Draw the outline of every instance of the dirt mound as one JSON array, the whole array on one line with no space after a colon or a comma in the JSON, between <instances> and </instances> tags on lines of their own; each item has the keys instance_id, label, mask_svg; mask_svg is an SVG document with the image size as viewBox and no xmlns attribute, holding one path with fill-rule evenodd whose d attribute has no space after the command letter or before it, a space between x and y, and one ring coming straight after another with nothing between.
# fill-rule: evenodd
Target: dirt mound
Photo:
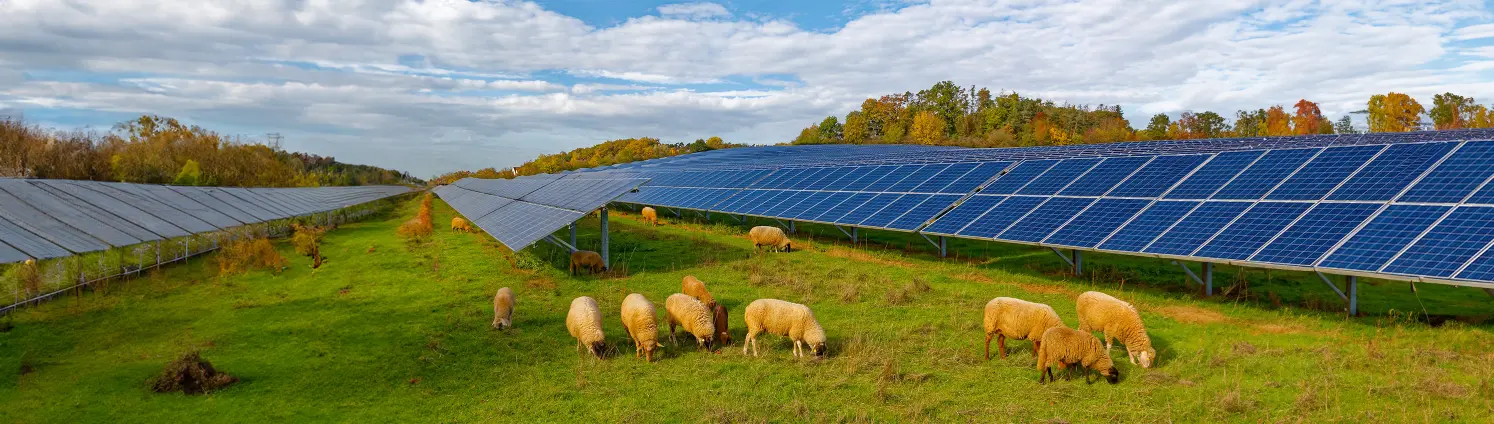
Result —
<instances>
[{"instance_id":1,"label":"dirt mound","mask_svg":"<svg viewBox=\"0 0 1494 424\"><path fill-rule=\"evenodd\" d=\"M218 371L208 362L202 359L197 351L191 351L166 366L161 375L151 381L151 387L154 392L165 393L182 392L189 395L206 393L220 389L239 381L235 377Z\"/></svg>"}]
</instances>

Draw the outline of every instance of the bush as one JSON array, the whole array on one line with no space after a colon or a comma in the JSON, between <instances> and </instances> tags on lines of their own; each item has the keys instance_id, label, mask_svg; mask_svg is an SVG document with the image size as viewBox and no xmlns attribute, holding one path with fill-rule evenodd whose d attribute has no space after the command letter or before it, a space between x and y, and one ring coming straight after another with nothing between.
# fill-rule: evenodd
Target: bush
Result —
<instances>
[{"instance_id":1,"label":"bush","mask_svg":"<svg viewBox=\"0 0 1494 424\"><path fill-rule=\"evenodd\" d=\"M294 227L294 234L291 240L293 245L298 253L313 258L313 263L312 268L319 268L325 258L320 253L319 246L320 240L326 232L328 228L296 224Z\"/></svg>"},{"instance_id":2,"label":"bush","mask_svg":"<svg viewBox=\"0 0 1494 424\"><path fill-rule=\"evenodd\" d=\"M188 352L176 360L168 364L160 375L150 381L152 391L159 393L182 392L189 395L208 393L232 384L239 380L235 377L218 371L207 361L202 359L196 350Z\"/></svg>"},{"instance_id":3,"label":"bush","mask_svg":"<svg viewBox=\"0 0 1494 424\"><path fill-rule=\"evenodd\" d=\"M433 197L431 193L426 193L421 203L420 209L417 213L416 217L402 224L397 230L397 234L402 237L414 241L423 240L431 235L433 228L431 213Z\"/></svg>"},{"instance_id":4,"label":"bush","mask_svg":"<svg viewBox=\"0 0 1494 424\"><path fill-rule=\"evenodd\" d=\"M274 247L267 238L253 238L233 241L224 246L218 257L220 273L225 274L236 274L258 269L267 269L277 272L288 266L288 261L276 251Z\"/></svg>"}]
</instances>

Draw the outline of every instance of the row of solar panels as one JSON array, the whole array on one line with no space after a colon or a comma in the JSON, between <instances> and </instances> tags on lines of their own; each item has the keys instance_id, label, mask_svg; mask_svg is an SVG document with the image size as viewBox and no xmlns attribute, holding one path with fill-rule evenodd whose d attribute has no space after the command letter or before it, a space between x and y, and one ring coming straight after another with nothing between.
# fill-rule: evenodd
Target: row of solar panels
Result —
<instances>
[{"instance_id":1,"label":"row of solar panels","mask_svg":"<svg viewBox=\"0 0 1494 424\"><path fill-rule=\"evenodd\" d=\"M1478 221L1494 202L1494 188L1487 184L1494 172L1494 141L1362 145L1326 148L1232 151L1214 154L1030 160L1018 162L844 166L720 172L653 172L654 182L618 200L625 202L942 235L1216 261L1456 280L1494 281L1483 254L1494 237L1494 220ZM983 187L976 195L970 182Z\"/></svg>"},{"instance_id":2,"label":"row of solar panels","mask_svg":"<svg viewBox=\"0 0 1494 424\"><path fill-rule=\"evenodd\" d=\"M385 186L299 188L250 188L182 187L87 181L14 179L0 178L0 263L20 262L30 258L46 259L225 229L238 226L334 210L408 192L409 187Z\"/></svg>"},{"instance_id":3,"label":"row of solar panels","mask_svg":"<svg viewBox=\"0 0 1494 424\"><path fill-rule=\"evenodd\" d=\"M437 187L434 192L465 217L511 249L517 251L570 224L648 181L644 179L589 179L577 174L563 176L550 175L512 179L485 179L467 178L448 185Z\"/></svg>"}]
</instances>

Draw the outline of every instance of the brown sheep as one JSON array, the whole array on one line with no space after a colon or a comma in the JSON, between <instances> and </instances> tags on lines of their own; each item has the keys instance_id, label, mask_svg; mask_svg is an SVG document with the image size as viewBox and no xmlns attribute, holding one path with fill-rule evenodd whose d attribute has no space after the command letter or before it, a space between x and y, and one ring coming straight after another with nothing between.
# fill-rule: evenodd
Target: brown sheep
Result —
<instances>
[{"instance_id":1,"label":"brown sheep","mask_svg":"<svg viewBox=\"0 0 1494 424\"><path fill-rule=\"evenodd\" d=\"M577 250L571 254L570 271L571 275L576 275L579 270L586 270L592 273L600 273L607 270L600 255L596 252L591 251Z\"/></svg>"},{"instance_id":2,"label":"brown sheep","mask_svg":"<svg viewBox=\"0 0 1494 424\"><path fill-rule=\"evenodd\" d=\"M1139 314L1134 306L1107 294L1095 291L1081 293L1076 300L1079 323L1078 330L1088 332L1099 331L1103 332L1103 339L1107 350L1113 347L1113 340L1118 339L1125 345L1131 363L1140 365L1144 368L1151 368L1156 358L1156 351L1153 346Z\"/></svg>"},{"instance_id":3,"label":"brown sheep","mask_svg":"<svg viewBox=\"0 0 1494 424\"><path fill-rule=\"evenodd\" d=\"M645 223L650 223L654 225L659 225L658 219L657 212L654 208L650 207L645 207L641 210L641 214Z\"/></svg>"},{"instance_id":4,"label":"brown sheep","mask_svg":"<svg viewBox=\"0 0 1494 424\"><path fill-rule=\"evenodd\" d=\"M704 304L709 308L714 308L717 302L707 289L702 281L693 276L685 276L682 282L682 293L689 295L694 297Z\"/></svg>"},{"instance_id":5,"label":"brown sheep","mask_svg":"<svg viewBox=\"0 0 1494 424\"><path fill-rule=\"evenodd\" d=\"M792 252L792 247L790 241L782 229L777 227L765 226L758 226L753 228L749 232L749 238L753 243L756 248L760 249L765 246L769 246L770 250L777 249L786 252Z\"/></svg>"},{"instance_id":6,"label":"brown sheep","mask_svg":"<svg viewBox=\"0 0 1494 424\"><path fill-rule=\"evenodd\" d=\"M494 300L494 310L495 318L493 322L493 327L500 330L512 327L512 315L515 304L513 292L507 287L503 287L497 291Z\"/></svg>"},{"instance_id":7,"label":"brown sheep","mask_svg":"<svg viewBox=\"0 0 1494 424\"><path fill-rule=\"evenodd\" d=\"M1066 370L1068 366L1077 365L1087 369L1085 373L1086 382L1090 382L1090 369L1104 376L1109 383L1114 384L1119 381L1119 373L1104 346L1092 333L1061 327L1051 327L1043 333L1038 351L1037 368L1040 372L1040 383L1055 380L1050 366L1056 365L1061 369Z\"/></svg>"},{"instance_id":8,"label":"brown sheep","mask_svg":"<svg viewBox=\"0 0 1494 424\"><path fill-rule=\"evenodd\" d=\"M713 350L714 333L716 326L713 322L712 311L696 299L688 295L677 293L666 298L665 309L671 339L677 347L678 343L675 337L675 329L677 325L697 339L698 347Z\"/></svg>"},{"instance_id":9,"label":"brown sheep","mask_svg":"<svg viewBox=\"0 0 1494 424\"><path fill-rule=\"evenodd\" d=\"M451 224L451 229L456 231L465 232L473 232L474 230L471 225L468 221L460 217L453 217Z\"/></svg>"},{"instance_id":10,"label":"brown sheep","mask_svg":"<svg viewBox=\"0 0 1494 424\"><path fill-rule=\"evenodd\" d=\"M716 342L721 346L729 345L733 342L729 331L728 322L729 318L726 308L718 304L712 304L711 307L713 311L713 322L715 326L716 338Z\"/></svg>"},{"instance_id":11,"label":"brown sheep","mask_svg":"<svg viewBox=\"0 0 1494 424\"><path fill-rule=\"evenodd\" d=\"M990 344L993 336L997 338L1001 357L1005 360L1007 351L1004 341L1008 338L1019 340L1030 340L1034 343L1033 354L1036 358L1041 342L1041 337L1047 329L1057 326L1065 326L1054 310L1048 305L1007 297L998 297L988 302L985 307L983 324L986 335L985 342L985 359L990 359Z\"/></svg>"}]
</instances>

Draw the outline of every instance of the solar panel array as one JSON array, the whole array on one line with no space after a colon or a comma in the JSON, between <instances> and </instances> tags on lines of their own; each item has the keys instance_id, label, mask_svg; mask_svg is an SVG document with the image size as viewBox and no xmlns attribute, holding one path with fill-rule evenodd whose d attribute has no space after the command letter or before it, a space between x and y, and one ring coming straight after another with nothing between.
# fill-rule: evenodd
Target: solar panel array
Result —
<instances>
[{"instance_id":1,"label":"solar panel array","mask_svg":"<svg viewBox=\"0 0 1494 424\"><path fill-rule=\"evenodd\" d=\"M329 211L409 192L408 186L382 186L295 188L245 188L183 187L87 181L14 179L0 177L0 263L20 262L29 259L48 259L219 230L244 225Z\"/></svg>"},{"instance_id":2,"label":"solar panel array","mask_svg":"<svg viewBox=\"0 0 1494 424\"><path fill-rule=\"evenodd\" d=\"M484 179L468 178L434 189L435 193L464 216L512 250L520 250L563 228L649 180L638 178L595 178L580 174L535 176L512 179Z\"/></svg>"},{"instance_id":3,"label":"solar panel array","mask_svg":"<svg viewBox=\"0 0 1494 424\"><path fill-rule=\"evenodd\" d=\"M936 235L1189 260L1482 286L1494 284L1494 187L1494 130L1453 131L1127 143L1000 149L787 146L717 151L569 174L596 178L647 177L650 183L622 197L621 202Z\"/></svg>"}]
</instances>

